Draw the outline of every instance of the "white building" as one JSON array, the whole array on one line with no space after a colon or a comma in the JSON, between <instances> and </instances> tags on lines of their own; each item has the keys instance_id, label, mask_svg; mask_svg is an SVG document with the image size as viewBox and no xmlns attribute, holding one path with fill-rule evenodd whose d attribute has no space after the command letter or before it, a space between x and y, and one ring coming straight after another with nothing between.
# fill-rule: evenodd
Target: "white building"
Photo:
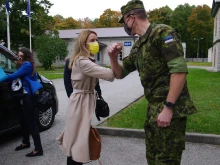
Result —
<instances>
[{"instance_id":1,"label":"white building","mask_svg":"<svg viewBox=\"0 0 220 165\"><path fill-rule=\"evenodd\" d=\"M121 63L122 59L127 56L128 56L131 49L134 43L137 39L137 36L133 37L134 36L127 36L129 35L125 32L123 27L118 27L114 28L98 28L90 29L96 32L98 36L98 41L100 45L100 52L95 56L96 60L96 63L100 65L110 65L110 60L107 51L107 47L112 43L118 43L122 46L122 50L120 55L118 57L119 62ZM75 29L71 30L59 30L59 37L64 40L65 40L68 45L68 49L69 53L68 56L72 55L76 39L77 38L79 33L85 29ZM184 59L186 56L186 44L182 43L184 51Z\"/></svg>"},{"instance_id":2,"label":"white building","mask_svg":"<svg viewBox=\"0 0 220 165\"><path fill-rule=\"evenodd\" d=\"M117 27L115 28L99 28L89 29L96 32L98 36L98 40L100 47L100 52L95 56L96 60L96 63L102 65L110 65L110 61L107 50L108 46L112 43L118 43L122 46L122 50L119 56L118 57L119 62L123 60L122 59L128 55L137 37L128 36L123 27ZM65 40L68 45L68 49L69 53L68 55L72 55L76 39L81 31L86 29L74 29L72 30L59 30L59 37L64 40Z\"/></svg>"},{"instance_id":3,"label":"white building","mask_svg":"<svg viewBox=\"0 0 220 165\"><path fill-rule=\"evenodd\" d=\"M212 57L212 63L213 61L212 66L214 71L220 71L220 9L219 11L220 5L220 0L213 0L212 9L211 14L213 18L214 16L214 25L213 48L210 50L208 51L211 51Z\"/></svg>"}]
</instances>

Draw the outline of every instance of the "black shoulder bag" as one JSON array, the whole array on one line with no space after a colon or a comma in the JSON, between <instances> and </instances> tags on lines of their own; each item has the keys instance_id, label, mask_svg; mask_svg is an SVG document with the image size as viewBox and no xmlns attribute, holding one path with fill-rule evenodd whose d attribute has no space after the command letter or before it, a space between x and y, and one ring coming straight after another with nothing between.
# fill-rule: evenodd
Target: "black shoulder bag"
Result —
<instances>
[{"instance_id":1,"label":"black shoulder bag","mask_svg":"<svg viewBox=\"0 0 220 165\"><path fill-rule=\"evenodd\" d=\"M102 97L99 97L98 93L97 95L96 106L95 113L98 120L99 121L100 121L100 117L108 117L109 115L110 110L109 109L108 103L106 102L105 101Z\"/></svg>"},{"instance_id":2,"label":"black shoulder bag","mask_svg":"<svg viewBox=\"0 0 220 165\"><path fill-rule=\"evenodd\" d=\"M44 88L39 89L38 91L34 93L32 92L33 95L35 100L35 105L38 109L39 110L43 112L46 112L51 106L53 102L52 96L47 90L44 85L42 80L39 74L37 72L37 76L40 80L43 87ZM30 86L29 82L28 84L30 91L32 91L30 87Z\"/></svg>"}]
</instances>

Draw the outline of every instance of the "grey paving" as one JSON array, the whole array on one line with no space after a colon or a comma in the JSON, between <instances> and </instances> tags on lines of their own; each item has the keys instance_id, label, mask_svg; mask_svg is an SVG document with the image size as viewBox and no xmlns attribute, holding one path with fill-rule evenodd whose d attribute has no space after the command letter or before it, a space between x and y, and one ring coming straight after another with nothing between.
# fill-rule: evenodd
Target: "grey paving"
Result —
<instances>
[{"instance_id":1,"label":"grey paving","mask_svg":"<svg viewBox=\"0 0 220 165\"><path fill-rule=\"evenodd\" d=\"M130 129L120 128L116 128L102 127L98 126L96 127L100 134L105 135L118 136L123 137L140 138L145 138L145 134L143 129L137 130L139 129ZM216 145L220 145L220 135L208 134L190 133L186 133L186 137L185 137L187 142L200 143L211 144Z\"/></svg>"},{"instance_id":2,"label":"grey paving","mask_svg":"<svg viewBox=\"0 0 220 165\"><path fill-rule=\"evenodd\" d=\"M101 135L102 141L102 149L100 161L101 161L103 165L147 165L145 157L145 147L143 138L137 138L125 137L111 136ZM66 165L66 157L63 155L58 146L53 140L47 143L44 141L43 146L44 144L44 156L32 158L28 158L24 156L30 149L17 152L13 150L15 146L18 141L14 142L11 142L7 144L0 145L1 150L0 151L0 164L3 165ZM220 159L219 155L220 155L220 145L213 145L194 143L190 143L186 142L186 147L183 153L181 165L219 165ZM88 164L91 165L99 165L98 161L94 161Z\"/></svg>"},{"instance_id":3,"label":"grey paving","mask_svg":"<svg viewBox=\"0 0 220 165\"><path fill-rule=\"evenodd\" d=\"M66 112L68 101L64 88L62 79L58 79L53 81L56 87L59 100L59 112L56 117L54 124L51 129L48 130L41 133L42 144L44 149L44 156L35 158L27 158L23 155L33 150L33 141L30 141L32 145L30 149L15 152L14 149L21 141L21 137L16 134L0 140L0 165L66 165L66 158L61 151L56 140L55 139L63 129L65 124ZM145 157L144 134L143 130L117 129L96 126L105 120L105 118L98 122L94 115L92 122L98 129L102 138L102 151L100 159L103 165L142 165L147 164ZM143 95L143 89L140 83L139 77L137 72L134 72L123 80L117 80L113 82L100 81L101 89L102 87L103 96L109 104L111 112L110 117L133 102ZM187 142L185 151L183 152L182 165L220 165L220 146L215 144L219 144L219 135L187 134L186 138ZM94 161L88 164L95 165L99 165L98 161Z\"/></svg>"},{"instance_id":4,"label":"grey paving","mask_svg":"<svg viewBox=\"0 0 220 165\"><path fill-rule=\"evenodd\" d=\"M123 138L115 136L112 137L108 136L102 136L103 140L103 145L102 150L101 159L100 159L103 164L104 165L146 165L147 163L145 157L145 152L144 139L131 138L123 137ZM183 153L181 165L219 165L220 157L219 159L220 150L220 146L192 143L186 143L186 147L184 152ZM93 165L98 165L98 161L90 163Z\"/></svg>"},{"instance_id":5,"label":"grey paving","mask_svg":"<svg viewBox=\"0 0 220 165\"><path fill-rule=\"evenodd\" d=\"M214 69L212 67L204 66L188 66L188 68L193 68L206 69L207 71L214 72Z\"/></svg>"}]
</instances>

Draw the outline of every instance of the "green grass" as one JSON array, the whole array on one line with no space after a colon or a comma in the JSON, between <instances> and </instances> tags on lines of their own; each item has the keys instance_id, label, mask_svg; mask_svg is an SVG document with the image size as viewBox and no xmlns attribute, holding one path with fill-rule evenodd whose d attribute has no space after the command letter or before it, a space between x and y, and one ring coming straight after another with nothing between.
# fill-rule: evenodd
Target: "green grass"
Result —
<instances>
[{"instance_id":1,"label":"green grass","mask_svg":"<svg viewBox=\"0 0 220 165\"><path fill-rule=\"evenodd\" d=\"M220 73L213 72L209 72L203 69L189 69L189 73L187 76L187 81L190 94L194 103L197 108L198 112L188 117L187 126L187 132L205 133L216 134L220 135L220 124L219 120L220 116L220 95L219 97L220 89ZM104 126L122 128L126 128L143 129L143 126L146 114L146 110L147 102L143 96L136 102L131 105L110 118L99 126Z\"/></svg>"},{"instance_id":2,"label":"green grass","mask_svg":"<svg viewBox=\"0 0 220 165\"><path fill-rule=\"evenodd\" d=\"M50 70L46 70L43 68L38 67L37 70L38 72L47 78L52 80L53 79L63 78L63 73L64 69L63 69L64 67L62 66L60 67L52 67L52 69ZM212 63L208 62L187 62L187 65L194 66L212 66ZM110 66L104 65L103 66L103 67L110 68Z\"/></svg>"},{"instance_id":3,"label":"green grass","mask_svg":"<svg viewBox=\"0 0 220 165\"><path fill-rule=\"evenodd\" d=\"M54 79L63 78L63 74L64 70L62 69L57 69L49 70L45 70L41 68L37 68L38 73L39 73L45 77L51 80Z\"/></svg>"},{"instance_id":4,"label":"green grass","mask_svg":"<svg viewBox=\"0 0 220 165\"><path fill-rule=\"evenodd\" d=\"M206 66L211 67L212 65L212 63L210 62L187 62L187 65L190 66Z\"/></svg>"},{"instance_id":5,"label":"green grass","mask_svg":"<svg viewBox=\"0 0 220 165\"><path fill-rule=\"evenodd\" d=\"M143 129L144 119L145 121L146 112L145 112L147 104L148 104L145 98L143 97L137 100L137 101L130 105L126 108L122 110L115 115L110 118L108 118L105 122L100 124L100 126L104 126L120 128L128 128L139 129Z\"/></svg>"},{"instance_id":6,"label":"green grass","mask_svg":"<svg viewBox=\"0 0 220 165\"><path fill-rule=\"evenodd\" d=\"M57 79L65 77L63 75L64 70L63 67L57 68L54 67L54 68L50 70L46 70L43 68L38 67L37 69L38 73L39 73L45 77L51 80L53 79ZM102 67L110 68L110 66L105 65Z\"/></svg>"}]
</instances>

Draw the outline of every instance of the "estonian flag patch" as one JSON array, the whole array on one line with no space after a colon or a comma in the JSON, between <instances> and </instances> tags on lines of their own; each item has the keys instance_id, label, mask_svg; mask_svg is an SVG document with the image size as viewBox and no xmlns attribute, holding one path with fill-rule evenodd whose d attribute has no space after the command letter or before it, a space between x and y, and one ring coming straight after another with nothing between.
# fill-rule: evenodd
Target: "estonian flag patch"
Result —
<instances>
[{"instance_id":1,"label":"estonian flag patch","mask_svg":"<svg viewBox=\"0 0 220 165\"><path fill-rule=\"evenodd\" d=\"M165 43L169 43L174 41L173 37L170 35L164 38Z\"/></svg>"}]
</instances>

